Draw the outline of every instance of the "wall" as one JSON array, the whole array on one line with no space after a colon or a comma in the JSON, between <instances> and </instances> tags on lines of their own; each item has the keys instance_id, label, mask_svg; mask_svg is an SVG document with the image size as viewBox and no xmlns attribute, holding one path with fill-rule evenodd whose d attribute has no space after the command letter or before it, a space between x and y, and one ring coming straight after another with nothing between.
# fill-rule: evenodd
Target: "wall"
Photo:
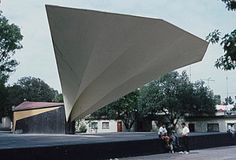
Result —
<instances>
[{"instance_id":1,"label":"wall","mask_svg":"<svg viewBox=\"0 0 236 160\"><path fill-rule=\"evenodd\" d=\"M15 129L19 131L22 131L22 133L65 133L65 114L64 107L59 107L61 108L56 109L46 112L32 116L25 118L17 120L16 123Z\"/></svg>"},{"instance_id":2,"label":"wall","mask_svg":"<svg viewBox=\"0 0 236 160\"><path fill-rule=\"evenodd\" d=\"M89 121L87 120L82 122L86 125L87 129L87 132L85 133L104 133L117 132L117 122L119 121L113 120L95 120ZM102 123L105 123L103 122L108 123L109 123L109 128L102 128ZM92 125L92 123L95 123L93 122L97 123L97 129L95 129ZM123 129L123 126L122 127Z\"/></svg>"},{"instance_id":3,"label":"wall","mask_svg":"<svg viewBox=\"0 0 236 160\"><path fill-rule=\"evenodd\" d=\"M0 123L0 130L10 130L12 127L12 123L9 117L2 117L1 122L3 123Z\"/></svg>"},{"instance_id":4,"label":"wall","mask_svg":"<svg viewBox=\"0 0 236 160\"><path fill-rule=\"evenodd\" d=\"M188 123L194 123L195 125L195 132L207 132L207 124L210 123L218 123L219 125L219 132L227 132L228 127L228 123L232 123L236 124L236 119L214 119L210 120L205 120L199 121L201 120L195 121L188 121Z\"/></svg>"},{"instance_id":5,"label":"wall","mask_svg":"<svg viewBox=\"0 0 236 160\"><path fill-rule=\"evenodd\" d=\"M37 159L42 160L40 159L47 160L63 160L67 159L74 160L83 159L87 160L88 159L96 160L107 159L112 159L122 157L138 156L143 155L164 153L167 152L163 144L163 141L158 138L153 139L134 140L124 141L116 141L102 142L96 141L93 143L82 144L84 143L76 144L60 145L43 147L41 146L37 146L29 148L12 148L0 150L1 159L8 160L24 160ZM236 138L232 138L230 135L223 133L217 133L213 134L204 134L192 136L189 137L190 149L201 149L213 147L227 146L232 145L236 145ZM194 150L192 154L196 153ZM188 159L187 155L185 159Z\"/></svg>"}]
</instances>

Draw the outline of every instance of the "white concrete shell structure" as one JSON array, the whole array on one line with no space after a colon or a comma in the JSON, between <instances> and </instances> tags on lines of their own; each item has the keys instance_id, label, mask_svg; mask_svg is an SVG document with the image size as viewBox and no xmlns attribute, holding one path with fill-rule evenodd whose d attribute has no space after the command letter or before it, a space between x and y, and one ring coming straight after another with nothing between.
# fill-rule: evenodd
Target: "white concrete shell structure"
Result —
<instances>
[{"instance_id":1,"label":"white concrete shell structure","mask_svg":"<svg viewBox=\"0 0 236 160\"><path fill-rule=\"evenodd\" d=\"M62 87L66 112L66 117L72 120L78 117L82 117L87 115L106 105L152 80L157 79L163 74L173 70L202 60L208 46L207 42L161 19L156 19L117 14L88 10L67 8L55 6L46 6L53 44Z\"/></svg>"}]
</instances>

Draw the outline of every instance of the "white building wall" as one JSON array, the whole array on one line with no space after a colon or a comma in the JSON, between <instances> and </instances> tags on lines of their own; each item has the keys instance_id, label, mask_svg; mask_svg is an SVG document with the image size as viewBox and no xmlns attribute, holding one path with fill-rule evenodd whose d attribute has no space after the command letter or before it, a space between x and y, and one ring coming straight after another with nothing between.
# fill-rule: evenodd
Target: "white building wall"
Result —
<instances>
[{"instance_id":1,"label":"white building wall","mask_svg":"<svg viewBox=\"0 0 236 160\"><path fill-rule=\"evenodd\" d=\"M230 123L230 124L234 123L232 124L236 124L236 119L217 119L219 120L215 119L217 120L213 120L197 121L191 121L187 123L191 123L195 124L195 132L207 132L207 124L218 123L219 125L219 132L227 132L228 128L228 124ZM236 128L236 125L235 126Z\"/></svg>"},{"instance_id":2,"label":"white building wall","mask_svg":"<svg viewBox=\"0 0 236 160\"><path fill-rule=\"evenodd\" d=\"M117 132L117 121L115 120L99 120L87 121L86 119L85 123L87 128L87 132L85 133L104 133ZM108 123L109 125L109 127L108 128L103 126L103 123ZM93 123L94 124L97 123L97 127L94 127Z\"/></svg>"}]
</instances>

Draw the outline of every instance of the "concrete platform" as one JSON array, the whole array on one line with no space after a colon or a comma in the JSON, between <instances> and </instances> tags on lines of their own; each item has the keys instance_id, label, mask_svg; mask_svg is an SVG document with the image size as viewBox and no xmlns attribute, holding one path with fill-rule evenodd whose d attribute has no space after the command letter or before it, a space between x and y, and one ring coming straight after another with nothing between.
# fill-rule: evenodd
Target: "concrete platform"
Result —
<instances>
[{"instance_id":1,"label":"concrete platform","mask_svg":"<svg viewBox=\"0 0 236 160\"><path fill-rule=\"evenodd\" d=\"M121 132L119 133L114 133L92 134L77 134L73 135L65 134L18 134L0 133L0 150L5 149L18 149L25 148L46 147L58 146L69 145L75 145L88 144L101 143L120 142L124 142L142 140L155 140L158 138L157 133L151 132L153 133L145 132Z\"/></svg>"},{"instance_id":2,"label":"concrete platform","mask_svg":"<svg viewBox=\"0 0 236 160\"><path fill-rule=\"evenodd\" d=\"M168 153L164 154L160 154L144 156L133 157L123 158L119 158L119 160L168 160L172 159L179 160L236 160L236 146L229 146L225 147L221 147L206 149L201 150L197 150L191 151L188 155L176 153L172 154Z\"/></svg>"},{"instance_id":3,"label":"concrete platform","mask_svg":"<svg viewBox=\"0 0 236 160\"><path fill-rule=\"evenodd\" d=\"M87 160L92 159L107 159L121 157L131 157L155 154L165 153L166 151L161 140L157 137L157 133L136 133L132 132L128 133L123 132L123 133L95 134L88 134L66 135L57 135L45 134L41 135L37 134L18 134L0 133L0 159L7 160L7 159L12 160L16 159L17 160L63 160L67 159L72 160L83 159ZM209 133L207 134L192 134L190 137L190 149L198 149L222 146L236 145L236 139L231 137L227 134L223 133Z\"/></svg>"}]
</instances>

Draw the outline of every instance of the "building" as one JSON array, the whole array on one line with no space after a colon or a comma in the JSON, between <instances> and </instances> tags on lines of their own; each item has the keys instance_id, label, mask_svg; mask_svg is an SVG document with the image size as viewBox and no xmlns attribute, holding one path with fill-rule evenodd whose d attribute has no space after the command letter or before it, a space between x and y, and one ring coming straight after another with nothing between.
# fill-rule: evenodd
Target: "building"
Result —
<instances>
[{"instance_id":1,"label":"building","mask_svg":"<svg viewBox=\"0 0 236 160\"><path fill-rule=\"evenodd\" d=\"M65 133L66 131L66 127L65 114L64 107L63 103L41 102L30 102L26 101L15 107L13 114L13 132L18 133Z\"/></svg>"},{"instance_id":2,"label":"building","mask_svg":"<svg viewBox=\"0 0 236 160\"><path fill-rule=\"evenodd\" d=\"M125 128L122 122L123 121L117 120L83 120L80 124L81 126L81 124L86 126L86 133L92 134L95 133L103 133L120 132L125 131ZM79 127L77 130L79 131Z\"/></svg>"},{"instance_id":3,"label":"building","mask_svg":"<svg viewBox=\"0 0 236 160\"><path fill-rule=\"evenodd\" d=\"M188 125L189 127L191 132L227 132L229 126L233 124L235 128L236 120L236 115L224 115L222 116L217 116L199 117L190 117L186 118L187 123L188 121Z\"/></svg>"},{"instance_id":4,"label":"building","mask_svg":"<svg viewBox=\"0 0 236 160\"><path fill-rule=\"evenodd\" d=\"M216 105L216 114L213 116L191 116L185 117L186 121L187 122L191 132L227 132L228 129L230 125L234 125L235 128L236 126L236 113L233 111L230 110L235 106L231 105Z\"/></svg>"},{"instance_id":5,"label":"building","mask_svg":"<svg viewBox=\"0 0 236 160\"><path fill-rule=\"evenodd\" d=\"M0 126L0 130L10 131L12 126L12 123L10 118L8 117L2 117L1 120Z\"/></svg>"}]
</instances>

